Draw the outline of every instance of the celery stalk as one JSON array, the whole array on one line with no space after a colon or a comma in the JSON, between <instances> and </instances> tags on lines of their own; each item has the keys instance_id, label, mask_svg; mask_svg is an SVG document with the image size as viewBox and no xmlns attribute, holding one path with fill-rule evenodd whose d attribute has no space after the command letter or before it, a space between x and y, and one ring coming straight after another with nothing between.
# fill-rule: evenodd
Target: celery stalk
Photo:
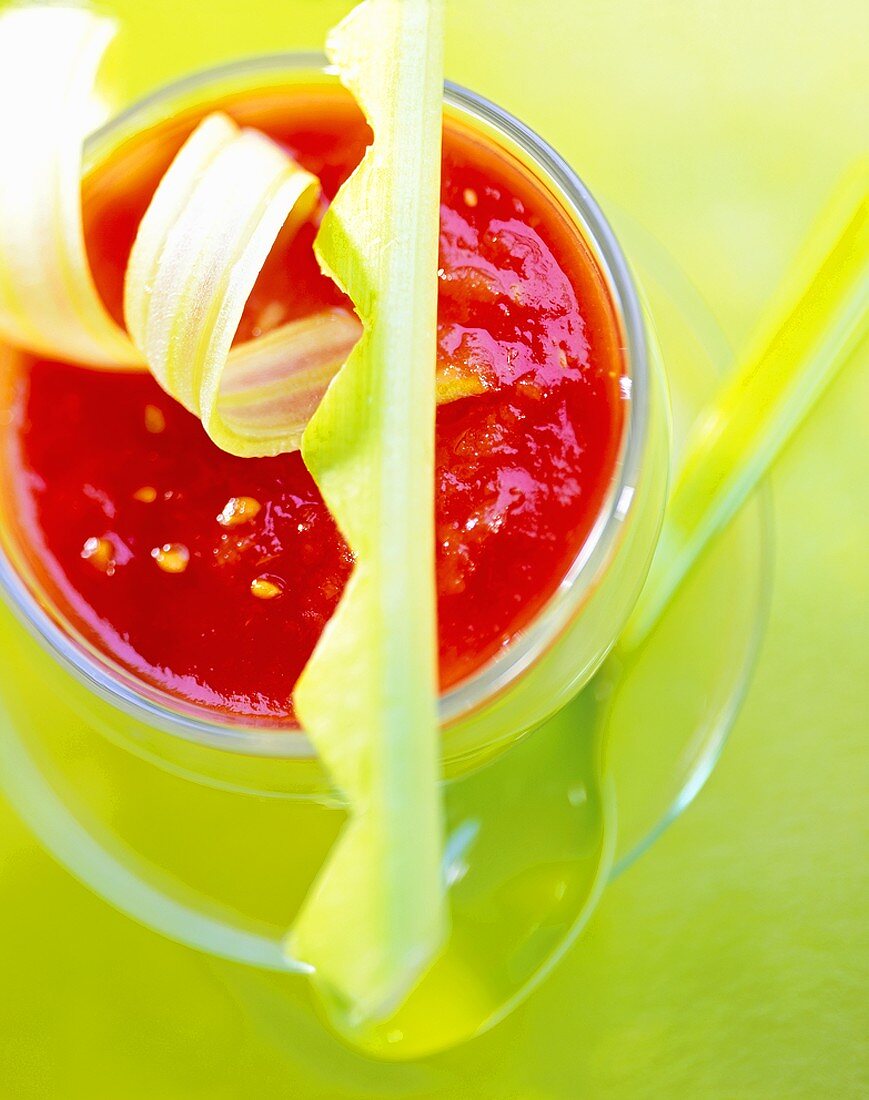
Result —
<instances>
[{"instance_id":1,"label":"celery stalk","mask_svg":"<svg viewBox=\"0 0 869 1100\"><path fill-rule=\"evenodd\" d=\"M322 224L316 246L321 265L351 296L364 327L363 336L334 380L303 435L302 453L357 560L341 602L295 690L296 708L327 769L348 800L351 816L305 903L289 940L289 951L315 968L315 981L359 1023L388 1015L403 999L441 948L449 921L441 870L442 838L439 768L433 502L437 269L442 108L442 0L364 0L329 37L328 53L369 119L375 138L358 169L341 189Z\"/></svg>"}]
</instances>

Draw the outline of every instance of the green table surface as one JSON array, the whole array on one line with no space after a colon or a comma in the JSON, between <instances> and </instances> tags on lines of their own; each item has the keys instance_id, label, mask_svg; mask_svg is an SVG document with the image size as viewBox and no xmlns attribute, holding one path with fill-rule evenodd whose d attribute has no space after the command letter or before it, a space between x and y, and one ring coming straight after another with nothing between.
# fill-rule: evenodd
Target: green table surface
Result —
<instances>
[{"instance_id":1,"label":"green table surface","mask_svg":"<svg viewBox=\"0 0 869 1100\"><path fill-rule=\"evenodd\" d=\"M344 1050L280 984L174 946L114 913L50 861L5 806L0 805L0 1095L12 1097L523 1097L853 1097L869 1095L867 983L867 725L869 721L869 369L863 360L838 379L774 468L775 562L770 622L752 687L720 765L695 804L649 853L608 891L584 938L529 1001L493 1033L459 1050L416 1065L382 1066ZM571 160L597 194L625 209L661 239L699 287L734 345L746 337L816 210L839 175L867 144L869 8L858 0L497 0L451 0L447 73L520 114ZM178 73L240 54L321 45L325 31L350 5L330 0L105 0L125 21L111 74L131 97Z\"/></svg>"}]
</instances>

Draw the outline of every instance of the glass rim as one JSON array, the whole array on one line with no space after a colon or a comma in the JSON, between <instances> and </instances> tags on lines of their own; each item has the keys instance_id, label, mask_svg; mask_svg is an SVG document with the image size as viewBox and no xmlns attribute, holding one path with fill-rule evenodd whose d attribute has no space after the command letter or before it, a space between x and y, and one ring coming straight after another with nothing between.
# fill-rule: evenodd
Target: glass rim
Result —
<instances>
[{"instance_id":1,"label":"glass rim","mask_svg":"<svg viewBox=\"0 0 869 1100\"><path fill-rule=\"evenodd\" d=\"M614 474L591 531L551 596L520 635L476 672L440 694L438 712L442 732L482 710L500 696L547 652L581 607L614 554L631 507L641 467L649 416L649 366L641 303L627 260L608 222L588 188L563 157L532 129L490 100L453 82L445 81L445 104L515 144L577 223L605 281L623 340L622 350L630 392ZM306 759L317 755L303 729L225 716L147 684L79 636L74 636L43 606L0 547L0 585L16 615L60 663L99 697L153 728L204 746L257 756ZM124 128L164 102L233 78L298 75L306 71L332 77L336 73L321 53L292 51L250 57L214 66L169 82L123 109L86 139L84 160L98 147L112 141Z\"/></svg>"}]
</instances>

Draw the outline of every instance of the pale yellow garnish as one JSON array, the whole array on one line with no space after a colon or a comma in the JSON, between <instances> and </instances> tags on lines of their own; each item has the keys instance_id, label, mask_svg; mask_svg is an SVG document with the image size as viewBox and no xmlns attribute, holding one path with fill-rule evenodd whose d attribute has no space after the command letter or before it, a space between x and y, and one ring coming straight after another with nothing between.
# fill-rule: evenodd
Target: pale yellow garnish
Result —
<instances>
[{"instance_id":1,"label":"pale yellow garnish","mask_svg":"<svg viewBox=\"0 0 869 1100\"><path fill-rule=\"evenodd\" d=\"M260 407L264 417L254 426L240 427L219 402L221 383L242 311L260 271L279 233L289 223L288 233L309 217L319 196L319 182L262 133L240 128L225 115L215 114L206 118L188 139L163 178L140 225L125 279L125 318L129 332L160 384L200 419L213 440L224 449L239 455L276 454L293 448L301 425L289 422L283 410L275 414L267 399ZM283 363L291 370L280 379L290 391L299 365L283 352L267 364L271 370ZM262 353L254 342L235 351L236 360ZM344 345L329 365L334 370L348 350ZM260 383L259 376L246 387L247 401ZM263 339L270 348L283 338L273 333Z\"/></svg>"},{"instance_id":2,"label":"pale yellow garnish","mask_svg":"<svg viewBox=\"0 0 869 1100\"><path fill-rule=\"evenodd\" d=\"M71 7L14 7L0 14L0 147L3 151L0 178L0 338L38 354L104 367L141 366L141 357L106 310L94 286L85 249L80 196L82 143L92 118L93 82L103 54L114 34L115 24L88 11Z\"/></svg>"}]
</instances>

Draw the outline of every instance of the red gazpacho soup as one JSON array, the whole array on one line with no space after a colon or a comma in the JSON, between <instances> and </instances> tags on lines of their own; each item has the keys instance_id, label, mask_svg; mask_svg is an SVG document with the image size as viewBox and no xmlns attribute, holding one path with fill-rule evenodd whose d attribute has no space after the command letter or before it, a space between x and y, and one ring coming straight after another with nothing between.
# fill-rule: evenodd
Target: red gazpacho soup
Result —
<instances>
[{"instance_id":1,"label":"red gazpacho soup","mask_svg":"<svg viewBox=\"0 0 869 1100\"><path fill-rule=\"evenodd\" d=\"M164 393L149 374L92 370L24 355L16 365L6 410L4 491L20 551L47 596L71 627L120 666L176 697L242 718L285 722L293 717L293 688L337 602L354 563L298 452L273 458L241 459L222 452L208 439L199 421ZM625 421L620 327L603 276L575 223L533 173L465 123L446 118L444 136L439 271L438 358L477 375L485 391L438 407L436 430L436 556L441 686L445 689L470 676L518 636L553 594L589 535L615 475ZM163 173L199 118L217 107L270 135L323 182L321 209L292 240L278 240L247 305L238 335L243 340L325 307L350 305L332 280L320 274L312 247L319 217L372 138L351 96L335 85L290 85L245 92L179 115L128 140L88 175L83 186L86 243L97 286L112 314L122 321L123 274L139 222Z\"/></svg>"}]
</instances>

